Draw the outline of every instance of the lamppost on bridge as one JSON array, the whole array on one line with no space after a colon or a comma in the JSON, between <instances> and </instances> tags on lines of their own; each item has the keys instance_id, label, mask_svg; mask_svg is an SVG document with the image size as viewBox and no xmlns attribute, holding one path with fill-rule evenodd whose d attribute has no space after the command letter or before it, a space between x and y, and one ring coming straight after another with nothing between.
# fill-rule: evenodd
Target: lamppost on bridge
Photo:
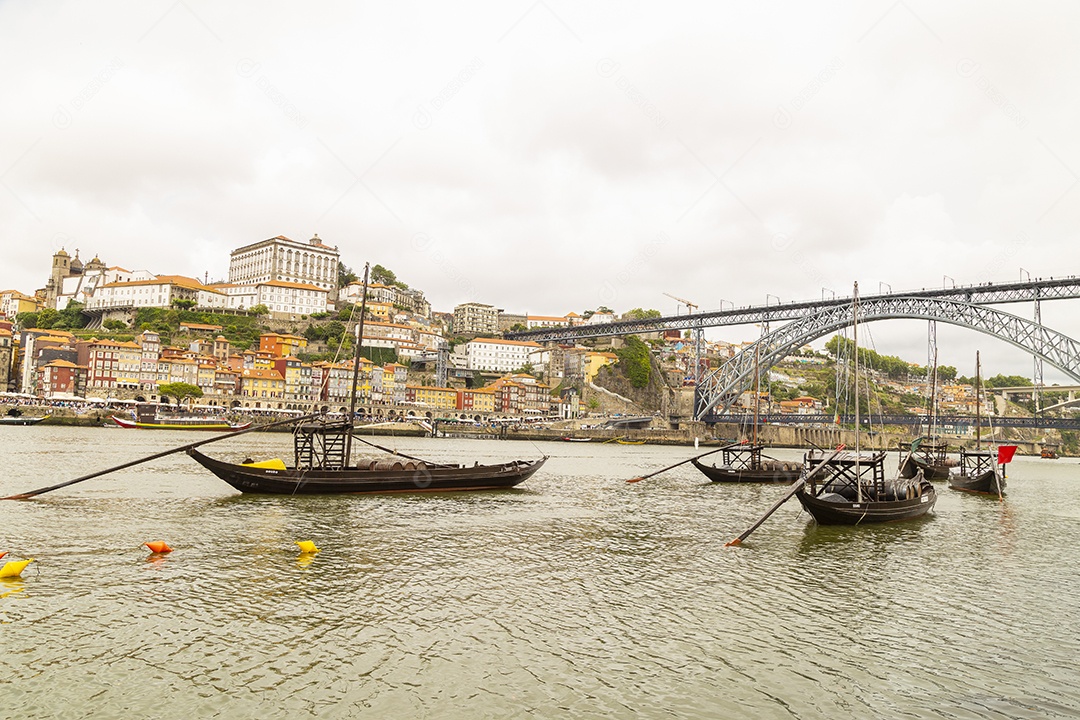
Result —
<instances>
[{"instance_id":1,"label":"lamppost on bridge","mask_svg":"<svg viewBox=\"0 0 1080 720\"><path fill-rule=\"evenodd\" d=\"M888 294L892 294L893 290L892 289L891 284L887 283L883 281L879 281L879 294L884 294L882 287L888 287Z\"/></svg>"},{"instance_id":2,"label":"lamppost on bridge","mask_svg":"<svg viewBox=\"0 0 1080 720\"><path fill-rule=\"evenodd\" d=\"M826 300L825 299L825 293L827 292L831 294L831 300L836 298L835 292L828 288L822 287L822 301Z\"/></svg>"},{"instance_id":3,"label":"lamppost on bridge","mask_svg":"<svg viewBox=\"0 0 1080 720\"><path fill-rule=\"evenodd\" d=\"M1020 270L1020 279L1022 282L1025 281L1025 274L1026 276L1026 281L1030 281L1031 277L1030 272L1025 269L1021 267Z\"/></svg>"},{"instance_id":4,"label":"lamppost on bridge","mask_svg":"<svg viewBox=\"0 0 1080 720\"><path fill-rule=\"evenodd\" d=\"M953 288L957 287L956 286L955 280L949 276L943 274L943 288L947 288L946 281L951 283Z\"/></svg>"}]
</instances>

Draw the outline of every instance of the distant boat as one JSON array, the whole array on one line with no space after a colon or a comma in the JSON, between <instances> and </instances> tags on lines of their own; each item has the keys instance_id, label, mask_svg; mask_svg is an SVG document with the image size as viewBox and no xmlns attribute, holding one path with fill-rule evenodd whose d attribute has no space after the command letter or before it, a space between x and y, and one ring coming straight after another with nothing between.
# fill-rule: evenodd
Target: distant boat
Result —
<instances>
[{"instance_id":1,"label":"distant boat","mask_svg":"<svg viewBox=\"0 0 1080 720\"><path fill-rule=\"evenodd\" d=\"M237 423L220 416L191 414L159 415L158 405L150 403L139 403L136 408L133 420L111 415L111 420L117 425L126 429L192 430L213 431L224 432L242 430L251 426L252 422Z\"/></svg>"},{"instance_id":2,"label":"distant boat","mask_svg":"<svg viewBox=\"0 0 1080 720\"><path fill-rule=\"evenodd\" d=\"M620 445L642 445L646 444L646 440L631 440L619 438L615 438L615 442Z\"/></svg>"},{"instance_id":3,"label":"distant boat","mask_svg":"<svg viewBox=\"0 0 1080 720\"><path fill-rule=\"evenodd\" d=\"M1059 457L1053 445L1043 445L1040 456L1043 459L1058 459Z\"/></svg>"},{"instance_id":4,"label":"distant boat","mask_svg":"<svg viewBox=\"0 0 1080 720\"><path fill-rule=\"evenodd\" d=\"M566 442L591 442L593 438L586 437L582 438L578 438L565 436L560 439Z\"/></svg>"},{"instance_id":5,"label":"distant boat","mask_svg":"<svg viewBox=\"0 0 1080 720\"><path fill-rule=\"evenodd\" d=\"M694 466L713 482L775 482L790 483L799 479L803 467L801 463L770 460L763 460L761 453L763 445L736 445L722 450L722 465L708 465L695 459L691 461Z\"/></svg>"},{"instance_id":6,"label":"distant boat","mask_svg":"<svg viewBox=\"0 0 1080 720\"><path fill-rule=\"evenodd\" d=\"M9 415L7 416L0 417L0 425L21 426L27 426L34 425L41 422L47 418L48 416L31 417L19 415Z\"/></svg>"}]
</instances>

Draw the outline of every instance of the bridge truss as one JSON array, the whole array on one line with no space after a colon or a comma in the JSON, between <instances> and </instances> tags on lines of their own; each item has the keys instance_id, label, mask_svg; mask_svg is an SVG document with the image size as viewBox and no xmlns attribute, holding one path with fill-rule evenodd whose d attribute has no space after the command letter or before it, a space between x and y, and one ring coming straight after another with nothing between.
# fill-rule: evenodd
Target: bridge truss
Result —
<instances>
[{"instance_id":1,"label":"bridge truss","mask_svg":"<svg viewBox=\"0 0 1080 720\"><path fill-rule=\"evenodd\" d=\"M694 330L708 327L731 326L802 319L833 308L850 306L852 298L838 297L829 299L759 306L749 306L718 311L672 316L643 320L632 320L564 328L549 328L505 334L506 339L529 340L539 342L564 341L656 332L666 330ZM1054 278L1011 283L988 283L977 285L874 295L860 295L860 302L899 298L948 300L975 305L992 305L1051 300L1080 298L1080 277Z\"/></svg>"},{"instance_id":2,"label":"bridge truss","mask_svg":"<svg viewBox=\"0 0 1080 720\"><path fill-rule=\"evenodd\" d=\"M1080 382L1080 343L1041 324L983 305L940 297L883 295L859 298L859 323L890 319L921 319L938 321L972 329L1005 341L1034 355ZM817 312L794 320L766 335L702 379L695 392L695 419L711 421L716 414L727 410L741 393L753 385L755 372L763 374L773 365L792 351L814 340L853 324L853 306L849 301L842 304L827 304Z\"/></svg>"}]
</instances>

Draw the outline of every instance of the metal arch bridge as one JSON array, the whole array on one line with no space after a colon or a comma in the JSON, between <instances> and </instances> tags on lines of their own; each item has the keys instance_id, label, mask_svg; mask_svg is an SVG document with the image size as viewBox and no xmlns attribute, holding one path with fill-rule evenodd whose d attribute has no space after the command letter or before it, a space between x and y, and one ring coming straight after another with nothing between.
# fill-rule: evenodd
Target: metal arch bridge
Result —
<instances>
[{"instance_id":1,"label":"metal arch bridge","mask_svg":"<svg viewBox=\"0 0 1080 720\"><path fill-rule=\"evenodd\" d=\"M829 309L852 305L849 296L829 299L735 308L724 310L643 320L634 320L561 328L549 328L505 334L507 339L543 342L586 339L645 333L667 330L698 330L708 327L731 326L802 319ZM951 300L976 305L992 305L1049 300L1080 298L1080 278L1071 276L1064 278L1039 279L1012 283L991 283L945 288L861 296L861 303L887 298L934 299Z\"/></svg>"},{"instance_id":2,"label":"metal arch bridge","mask_svg":"<svg viewBox=\"0 0 1080 720\"><path fill-rule=\"evenodd\" d=\"M1053 365L1074 379L1080 382L1080 343L1043 325L990 307L938 297L879 295L861 299L859 305L859 321L866 322L889 319L921 319L939 321L976 330L1005 341ZM723 365L703 378L695 392L695 418L712 421L718 407L726 411L742 392L750 387L756 374L762 374L792 350L853 323L853 304L846 303L828 307L789 323L764 336Z\"/></svg>"}]
</instances>

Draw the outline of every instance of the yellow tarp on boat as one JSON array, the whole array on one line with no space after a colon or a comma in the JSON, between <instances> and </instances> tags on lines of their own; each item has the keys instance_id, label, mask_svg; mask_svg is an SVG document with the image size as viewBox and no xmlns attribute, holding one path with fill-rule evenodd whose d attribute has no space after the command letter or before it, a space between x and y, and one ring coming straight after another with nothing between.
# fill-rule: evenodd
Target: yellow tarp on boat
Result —
<instances>
[{"instance_id":1,"label":"yellow tarp on boat","mask_svg":"<svg viewBox=\"0 0 1080 720\"><path fill-rule=\"evenodd\" d=\"M242 463L243 466L263 469L286 470L286 466L282 460L277 458L268 460L255 462L248 462Z\"/></svg>"}]
</instances>

